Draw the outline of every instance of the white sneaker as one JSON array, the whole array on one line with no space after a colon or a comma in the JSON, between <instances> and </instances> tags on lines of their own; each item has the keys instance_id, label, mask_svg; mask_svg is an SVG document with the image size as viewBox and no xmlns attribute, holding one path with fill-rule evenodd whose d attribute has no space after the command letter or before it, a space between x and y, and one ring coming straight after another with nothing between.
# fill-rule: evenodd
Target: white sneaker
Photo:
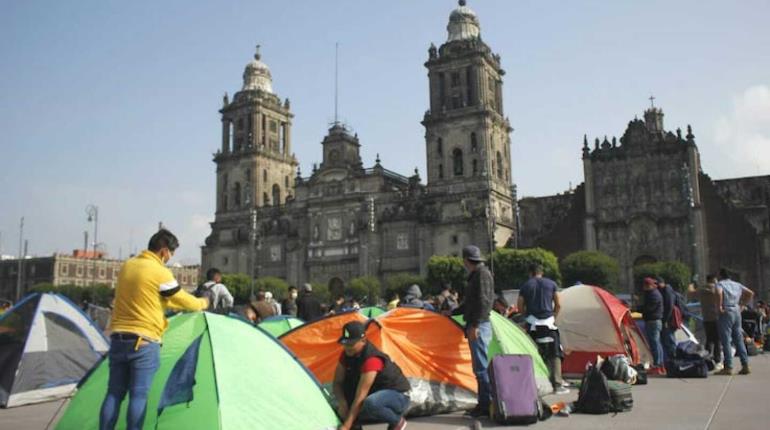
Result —
<instances>
[{"instance_id":1,"label":"white sneaker","mask_svg":"<svg viewBox=\"0 0 770 430\"><path fill-rule=\"evenodd\" d=\"M558 387L554 389L553 394L558 395L570 394L570 390L566 388L562 387Z\"/></svg>"},{"instance_id":2,"label":"white sneaker","mask_svg":"<svg viewBox=\"0 0 770 430\"><path fill-rule=\"evenodd\" d=\"M715 366L714 371L716 372L720 371L725 368L724 367L723 363L715 363Z\"/></svg>"}]
</instances>

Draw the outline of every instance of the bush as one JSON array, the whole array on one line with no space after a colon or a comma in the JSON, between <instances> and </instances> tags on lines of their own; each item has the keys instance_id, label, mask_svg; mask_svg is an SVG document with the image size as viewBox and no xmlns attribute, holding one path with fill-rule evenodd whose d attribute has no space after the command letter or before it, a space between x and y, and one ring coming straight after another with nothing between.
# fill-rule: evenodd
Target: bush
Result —
<instances>
[{"instance_id":1,"label":"bush","mask_svg":"<svg viewBox=\"0 0 770 430\"><path fill-rule=\"evenodd\" d=\"M682 263L677 261L663 261L659 262L640 265L634 268L634 281L635 289L640 290L644 277L655 277L660 276L675 290L681 293L685 292L691 280L691 271L689 267Z\"/></svg>"},{"instance_id":2,"label":"bush","mask_svg":"<svg viewBox=\"0 0 770 430\"><path fill-rule=\"evenodd\" d=\"M386 278L385 283L386 284L385 291L385 300L389 302L395 293L400 297L402 297L408 287L414 284L419 285L424 294L426 287L426 280L418 275L402 273L393 275Z\"/></svg>"},{"instance_id":3,"label":"bush","mask_svg":"<svg viewBox=\"0 0 770 430\"><path fill-rule=\"evenodd\" d=\"M618 292L618 286L619 264L615 259L603 253L596 251L580 251L570 254L561 261L560 266L561 272L564 279L564 285L569 286L574 285L578 282L601 287L609 291Z\"/></svg>"},{"instance_id":4,"label":"bush","mask_svg":"<svg viewBox=\"0 0 770 430\"><path fill-rule=\"evenodd\" d=\"M529 266L536 263L542 265L544 270L544 276L553 279L557 284L561 284L561 275L559 270L557 257L551 252L541 248L521 249L515 249L499 248L492 254L496 290L517 289L529 278Z\"/></svg>"},{"instance_id":5,"label":"bush","mask_svg":"<svg viewBox=\"0 0 770 430\"><path fill-rule=\"evenodd\" d=\"M423 292L435 295L440 293L444 286L448 285L455 289L462 295L465 287L467 275L461 257L443 256L432 256L427 263L427 276L426 280L428 287L428 292Z\"/></svg>"},{"instance_id":6,"label":"bush","mask_svg":"<svg viewBox=\"0 0 770 430\"><path fill-rule=\"evenodd\" d=\"M233 296L236 304L243 304L248 303L252 289L252 280L248 275L241 273L237 273L233 274L222 274L222 282L228 289Z\"/></svg>"},{"instance_id":7,"label":"bush","mask_svg":"<svg viewBox=\"0 0 770 430\"><path fill-rule=\"evenodd\" d=\"M345 290L345 296L351 296L360 302L365 299L367 304L371 305L375 305L379 302L381 286L379 281L376 277L368 276L351 279L349 282Z\"/></svg>"},{"instance_id":8,"label":"bush","mask_svg":"<svg viewBox=\"0 0 770 430\"><path fill-rule=\"evenodd\" d=\"M266 277L258 278L255 283L255 292L261 290L272 292L274 300L279 301L279 302L288 296L288 290L289 286L288 282L280 278L268 276Z\"/></svg>"}]
</instances>

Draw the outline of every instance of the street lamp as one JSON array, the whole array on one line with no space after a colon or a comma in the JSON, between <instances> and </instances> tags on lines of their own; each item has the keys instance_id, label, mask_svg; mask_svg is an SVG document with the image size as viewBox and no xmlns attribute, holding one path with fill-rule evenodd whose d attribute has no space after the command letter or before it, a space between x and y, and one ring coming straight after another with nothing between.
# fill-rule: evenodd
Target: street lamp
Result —
<instances>
[{"instance_id":1,"label":"street lamp","mask_svg":"<svg viewBox=\"0 0 770 430\"><path fill-rule=\"evenodd\" d=\"M98 241L97 232L98 234L98 206L90 204L86 207L87 221L94 223L93 242L93 258L96 258L96 249ZM92 284L94 283L95 275L96 268L94 263L92 266L92 272L91 276ZM86 250L85 250L87 255L87 248Z\"/></svg>"}]
</instances>

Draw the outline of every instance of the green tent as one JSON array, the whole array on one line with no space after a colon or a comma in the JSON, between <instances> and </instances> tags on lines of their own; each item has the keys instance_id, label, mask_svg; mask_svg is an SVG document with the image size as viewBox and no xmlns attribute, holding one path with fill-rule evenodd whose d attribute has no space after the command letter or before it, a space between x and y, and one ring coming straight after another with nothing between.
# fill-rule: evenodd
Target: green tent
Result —
<instances>
[{"instance_id":1,"label":"green tent","mask_svg":"<svg viewBox=\"0 0 770 430\"><path fill-rule=\"evenodd\" d=\"M361 313L366 317L371 319L376 317L386 312L386 310L376 306L371 306L369 307L365 307L360 309L359 312Z\"/></svg>"},{"instance_id":2,"label":"green tent","mask_svg":"<svg viewBox=\"0 0 770 430\"><path fill-rule=\"evenodd\" d=\"M304 324L304 322L298 318L282 315L280 316L275 316L267 318L258 324L259 327L271 335L276 338L291 330Z\"/></svg>"},{"instance_id":3,"label":"green tent","mask_svg":"<svg viewBox=\"0 0 770 430\"><path fill-rule=\"evenodd\" d=\"M336 429L339 423L338 417L327 401L327 397L311 374L280 344L264 332L239 320L225 316L199 312L179 315L170 319L161 350L161 365L155 376L149 397L144 429L226 429L273 428L305 430ZM108 360L104 360L82 383L56 428L61 429L98 429L100 407L106 392L108 377ZM128 401L124 399L117 428L125 429L125 414Z\"/></svg>"},{"instance_id":4,"label":"green tent","mask_svg":"<svg viewBox=\"0 0 770 430\"><path fill-rule=\"evenodd\" d=\"M494 311L490 313L490 319L493 335L488 350L488 355L490 360L495 356L499 354L526 354L532 356L538 390L542 394L550 394L552 391L552 386L548 378L549 374L548 369L545 363L542 359L535 344L528 334L521 328L503 316ZM462 315L457 315L451 318L464 327L465 323Z\"/></svg>"}]
</instances>

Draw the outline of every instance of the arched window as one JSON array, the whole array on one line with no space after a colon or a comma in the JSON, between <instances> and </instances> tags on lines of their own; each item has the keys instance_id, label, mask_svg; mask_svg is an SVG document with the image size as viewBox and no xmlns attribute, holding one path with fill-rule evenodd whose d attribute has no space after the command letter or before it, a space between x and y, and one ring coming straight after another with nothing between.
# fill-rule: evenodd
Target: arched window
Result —
<instances>
[{"instance_id":1,"label":"arched window","mask_svg":"<svg viewBox=\"0 0 770 430\"><path fill-rule=\"evenodd\" d=\"M267 181L267 170L263 170L263 183L266 183Z\"/></svg>"},{"instance_id":2,"label":"arched window","mask_svg":"<svg viewBox=\"0 0 770 430\"><path fill-rule=\"evenodd\" d=\"M453 152L453 172L455 176L463 176L463 154L461 149L457 148Z\"/></svg>"},{"instance_id":3,"label":"arched window","mask_svg":"<svg viewBox=\"0 0 770 430\"><path fill-rule=\"evenodd\" d=\"M272 188L273 205L278 206L281 204L280 193L280 188L278 184L274 184Z\"/></svg>"},{"instance_id":4,"label":"arched window","mask_svg":"<svg viewBox=\"0 0 770 430\"><path fill-rule=\"evenodd\" d=\"M498 150L497 155L497 175L500 179L504 178L503 173L503 167L502 156L500 152Z\"/></svg>"},{"instance_id":5,"label":"arched window","mask_svg":"<svg viewBox=\"0 0 770 430\"><path fill-rule=\"evenodd\" d=\"M438 171L439 180L444 178L444 173L443 164L439 164Z\"/></svg>"},{"instance_id":6,"label":"arched window","mask_svg":"<svg viewBox=\"0 0 770 430\"><path fill-rule=\"evenodd\" d=\"M473 176L477 176L478 174L478 161L477 159L473 159L472 162L472 174Z\"/></svg>"},{"instance_id":7,"label":"arched window","mask_svg":"<svg viewBox=\"0 0 770 430\"><path fill-rule=\"evenodd\" d=\"M240 207L241 203L241 187L240 182L236 182L234 186L233 194L234 196L234 201L235 207Z\"/></svg>"},{"instance_id":8,"label":"arched window","mask_svg":"<svg viewBox=\"0 0 770 430\"><path fill-rule=\"evenodd\" d=\"M476 153L478 150L478 144L476 134L475 132L472 132L470 136L471 146L471 152Z\"/></svg>"},{"instance_id":9,"label":"arched window","mask_svg":"<svg viewBox=\"0 0 770 430\"><path fill-rule=\"evenodd\" d=\"M439 155L443 155L443 140L442 138L438 138L437 145L437 152Z\"/></svg>"}]
</instances>

